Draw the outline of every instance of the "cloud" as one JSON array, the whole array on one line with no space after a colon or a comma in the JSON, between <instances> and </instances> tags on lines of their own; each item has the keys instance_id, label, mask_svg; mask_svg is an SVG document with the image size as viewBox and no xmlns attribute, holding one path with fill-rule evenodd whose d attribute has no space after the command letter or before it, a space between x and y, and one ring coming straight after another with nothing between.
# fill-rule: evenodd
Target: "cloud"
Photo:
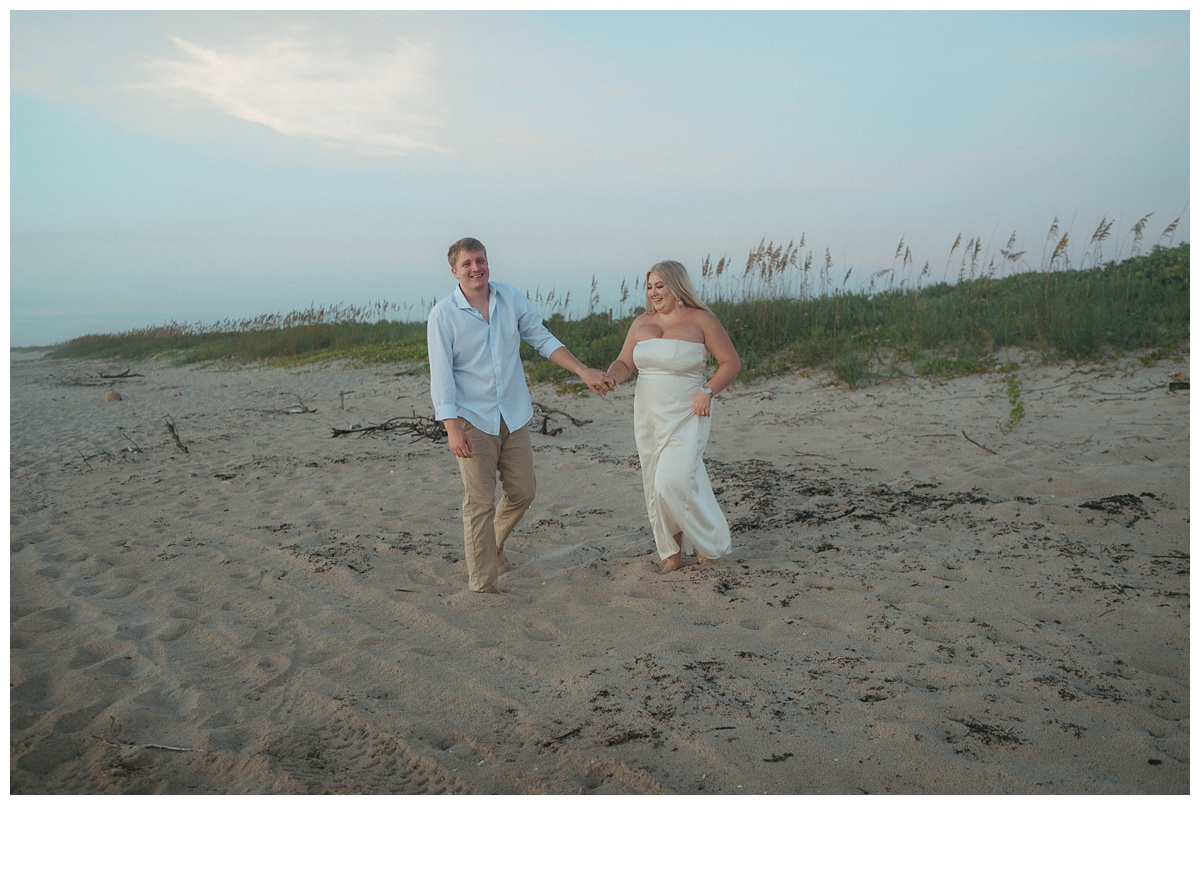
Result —
<instances>
[{"instance_id":1,"label":"cloud","mask_svg":"<svg viewBox=\"0 0 1200 885\"><path fill-rule=\"evenodd\" d=\"M374 156L401 156L450 153L437 139L444 122L444 104L439 104L435 70L438 55L430 45L400 39L389 52L357 53L341 42L285 38L274 39L254 47L233 51L207 48L177 37L170 38L183 56L150 62L151 78L140 86L210 105L235 118L263 125L282 135L316 141L333 148Z\"/></svg>"}]
</instances>

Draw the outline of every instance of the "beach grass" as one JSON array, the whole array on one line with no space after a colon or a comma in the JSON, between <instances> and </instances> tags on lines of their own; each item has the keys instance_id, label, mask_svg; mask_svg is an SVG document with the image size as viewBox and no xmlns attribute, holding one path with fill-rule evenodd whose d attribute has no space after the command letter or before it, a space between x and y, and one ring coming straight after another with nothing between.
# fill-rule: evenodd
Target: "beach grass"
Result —
<instances>
[{"instance_id":1,"label":"beach grass","mask_svg":"<svg viewBox=\"0 0 1200 885\"><path fill-rule=\"evenodd\" d=\"M1132 351L1174 352L1189 341L1189 246L1156 247L1146 254L1083 269L1056 266L1040 271L970 276L951 282L895 284L881 291L812 290L807 279L788 279L789 268L803 273L803 263L793 263L794 249L762 246L752 261L773 262L765 272L758 266L723 283L720 273L704 277L702 297L729 332L743 363L742 381L797 370L826 371L853 389L901 374L943 378L994 370L1001 352L1018 351L1046 363L1111 359ZM553 314L549 325L585 364L604 366L615 356L637 311L620 320L597 313L575 322ZM530 360L529 372L536 381L568 377L559 368ZM749 275L758 277L760 289L745 282Z\"/></svg>"},{"instance_id":2,"label":"beach grass","mask_svg":"<svg viewBox=\"0 0 1200 885\"><path fill-rule=\"evenodd\" d=\"M873 274L865 289L846 290L851 271L837 279L829 252L805 252L804 239L779 246L763 241L737 268L728 257L701 261L698 294L726 326L743 362L742 381L789 371L825 371L853 389L899 375L943 378L996 370L1002 353L1018 352L1046 363L1111 359L1129 352L1172 353L1189 343L1189 244L1142 246L1148 215L1131 230L1130 256L1103 261L1112 222L1102 222L1092 234L1078 267L1067 259L1069 236L1052 224L1040 270L1027 267L1025 252L1014 250L1015 234L994 259L982 255L979 240L956 237L943 268L943 280L933 281L929 261L918 270L902 238L896 252L896 266ZM131 360L164 358L178 364L223 362L294 365L343 359L361 364L403 363L418 366L427 361L424 323L388 319L397 306L381 302L365 307L323 307L210 324L173 324L116 334L82 336L50 348L56 358ZM585 365L606 367L617 354L631 322L645 308L639 279L632 289L622 281L618 307L601 311L595 281L582 318L567 316L571 297L531 295L552 330ZM531 382L566 383L574 378L522 345ZM1173 221L1160 239L1173 235Z\"/></svg>"}]
</instances>

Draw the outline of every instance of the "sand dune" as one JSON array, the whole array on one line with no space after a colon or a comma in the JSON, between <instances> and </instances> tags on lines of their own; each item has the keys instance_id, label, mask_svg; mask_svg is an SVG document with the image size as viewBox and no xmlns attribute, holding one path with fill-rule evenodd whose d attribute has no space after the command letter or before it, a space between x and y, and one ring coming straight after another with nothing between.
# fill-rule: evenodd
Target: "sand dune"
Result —
<instances>
[{"instance_id":1,"label":"sand dune","mask_svg":"<svg viewBox=\"0 0 1200 885\"><path fill-rule=\"evenodd\" d=\"M796 794L1170 794L1190 791L1189 392L1166 389L1186 360L1024 369L1025 418L1010 434L1000 431L1010 405L996 377L895 381L855 392L796 374L736 387L720 398L708 455L713 484L734 530L732 558L659 576L644 510L632 432L632 383L607 400L535 389L534 400L590 423L578 426L552 413L553 435L535 434L539 497L509 545L513 568L494 597L466 591L456 466L445 445L399 431L334 435L331 431L431 413L422 375L338 366L290 370L57 362L31 352L11 356L10 507L10 788L13 793Z\"/></svg>"}]
</instances>

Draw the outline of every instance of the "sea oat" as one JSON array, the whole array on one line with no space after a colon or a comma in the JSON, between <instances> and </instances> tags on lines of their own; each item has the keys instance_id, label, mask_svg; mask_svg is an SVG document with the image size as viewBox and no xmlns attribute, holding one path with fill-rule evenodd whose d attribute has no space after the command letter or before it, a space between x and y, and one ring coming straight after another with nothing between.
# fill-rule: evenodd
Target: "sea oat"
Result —
<instances>
[{"instance_id":1,"label":"sea oat","mask_svg":"<svg viewBox=\"0 0 1200 885\"><path fill-rule=\"evenodd\" d=\"M1153 213L1149 213L1141 218L1133 227L1132 232L1134 235L1132 250L1135 257L1140 253L1140 244L1143 238L1144 230L1149 220Z\"/></svg>"}]
</instances>

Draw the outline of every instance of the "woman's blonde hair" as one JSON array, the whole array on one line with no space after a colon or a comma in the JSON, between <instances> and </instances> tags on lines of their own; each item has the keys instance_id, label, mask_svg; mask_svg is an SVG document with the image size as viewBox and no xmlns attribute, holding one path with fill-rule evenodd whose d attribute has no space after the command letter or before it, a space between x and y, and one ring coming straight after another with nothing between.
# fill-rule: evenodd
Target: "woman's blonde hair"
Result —
<instances>
[{"instance_id":1,"label":"woman's blonde hair","mask_svg":"<svg viewBox=\"0 0 1200 885\"><path fill-rule=\"evenodd\" d=\"M664 260L651 267L647 274L646 313L655 313L648 289L649 281L649 274L654 273L659 275L677 298L681 305L707 310L706 306L699 300L694 291L687 271L682 263L672 260Z\"/></svg>"}]
</instances>

